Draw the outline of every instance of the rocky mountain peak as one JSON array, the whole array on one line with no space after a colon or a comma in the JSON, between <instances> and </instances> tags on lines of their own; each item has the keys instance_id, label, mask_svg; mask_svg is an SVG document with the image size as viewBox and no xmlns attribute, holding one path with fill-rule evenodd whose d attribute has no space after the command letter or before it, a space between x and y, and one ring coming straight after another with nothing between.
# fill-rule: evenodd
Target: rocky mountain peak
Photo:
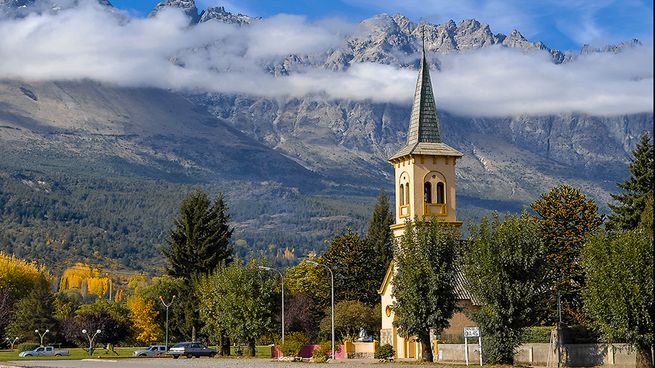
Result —
<instances>
[{"instance_id":1,"label":"rocky mountain peak","mask_svg":"<svg viewBox=\"0 0 655 368\"><path fill-rule=\"evenodd\" d=\"M194 0L163 0L157 4L153 10L148 14L148 17L152 17L156 16L159 12L166 8L175 8L182 9L186 15L190 18L190 22L193 24L198 23L200 17Z\"/></svg>"},{"instance_id":2,"label":"rocky mountain peak","mask_svg":"<svg viewBox=\"0 0 655 368\"><path fill-rule=\"evenodd\" d=\"M632 48L637 46L641 46L643 44L637 39L632 39L627 41L623 41L616 44L607 45L603 47L593 47L588 44L583 45L580 51L580 54L583 55L594 53L606 53L604 52L618 53L626 49Z\"/></svg>"},{"instance_id":3,"label":"rocky mountain peak","mask_svg":"<svg viewBox=\"0 0 655 368\"><path fill-rule=\"evenodd\" d=\"M205 22L211 20L215 20L220 21L225 23L241 25L249 24L253 21L263 19L260 17L253 17L246 15L240 14L236 14L226 11L224 7L215 7L209 8L203 11L200 17L199 22Z\"/></svg>"}]
</instances>

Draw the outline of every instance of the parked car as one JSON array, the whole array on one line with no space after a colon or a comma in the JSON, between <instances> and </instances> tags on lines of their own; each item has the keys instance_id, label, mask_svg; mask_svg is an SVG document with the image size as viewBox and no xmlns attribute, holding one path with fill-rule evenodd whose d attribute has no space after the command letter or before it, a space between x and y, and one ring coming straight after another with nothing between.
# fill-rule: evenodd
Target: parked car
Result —
<instances>
[{"instance_id":1,"label":"parked car","mask_svg":"<svg viewBox=\"0 0 655 368\"><path fill-rule=\"evenodd\" d=\"M166 346L164 345L152 345L147 348L148 349L141 350L137 350L133 352L133 356L138 357L152 357L159 356L166 353Z\"/></svg>"},{"instance_id":2,"label":"parked car","mask_svg":"<svg viewBox=\"0 0 655 368\"><path fill-rule=\"evenodd\" d=\"M187 342L182 342L176 344L170 348L167 354L171 355L175 360L181 356L185 356L189 358L204 356L214 357L218 353L214 348L209 348L205 345L201 343Z\"/></svg>"},{"instance_id":3,"label":"parked car","mask_svg":"<svg viewBox=\"0 0 655 368\"><path fill-rule=\"evenodd\" d=\"M42 356L67 356L71 354L66 350L57 350L52 346L42 346L32 350L24 351L19 353L19 357Z\"/></svg>"}]
</instances>

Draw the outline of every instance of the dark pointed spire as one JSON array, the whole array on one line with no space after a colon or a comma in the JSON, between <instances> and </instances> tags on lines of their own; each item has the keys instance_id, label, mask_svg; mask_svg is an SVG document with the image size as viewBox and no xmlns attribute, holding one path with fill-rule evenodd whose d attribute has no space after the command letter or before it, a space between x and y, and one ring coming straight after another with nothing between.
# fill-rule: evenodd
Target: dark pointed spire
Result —
<instances>
[{"instance_id":1,"label":"dark pointed spire","mask_svg":"<svg viewBox=\"0 0 655 368\"><path fill-rule=\"evenodd\" d=\"M422 30L422 54L411 115L407 141L408 146L421 142L441 143L438 114L437 116L436 106L429 73L429 65L426 59L425 46L424 27Z\"/></svg>"}]
</instances>

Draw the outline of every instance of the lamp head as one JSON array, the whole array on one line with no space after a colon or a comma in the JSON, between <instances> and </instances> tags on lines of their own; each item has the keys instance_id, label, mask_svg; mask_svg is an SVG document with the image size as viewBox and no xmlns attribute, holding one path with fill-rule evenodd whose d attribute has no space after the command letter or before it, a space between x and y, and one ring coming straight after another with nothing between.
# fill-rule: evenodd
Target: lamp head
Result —
<instances>
[{"instance_id":1,"label":"lamp head","mask_svg":"<svg viewBox=\"0 0 655 368\"><path fill-rule=\"evenodd\" d=\"M96 332L97 334L101 333L101 331L99 328Z\"/></svg>"},{"instance_id":2,"label":"lamp head","mask_svg":"<svg viewBox=\"0 0 655 368\"><path fill-rule=\"evenodd\" d=\"M49 329L47 329L46 328L45 333L49 333Z\"/></svg>"},{"instance_id":3,"label":"lamp head","mask_svg":"<svg viewBox=\"0 0 655 368\"><path fill-rule=\"evenodd\" d=\"M39 333L39 330L37 329L33 332L38 333Z\"/></svg>"},{"instance_id":4,"label":"lamp head","mask_svg":"<svg viewBox=\"0 0 655 368\"><path fill-rule=\"evenodd\" d=\"M262 270L270 271L273 269L270 267L262 266L258 266L258 268Z\"/></svg>"},{"instance_id":5,"label":"lamp head","mask_svg":"<svg viewBox=\"0 0 655 368\"><path fill-rule=\"evenodd\" d=\"M85 334L87 334L87 330L86 329L82 329L82 333Z\"/></svg>"},{"instance_id":6,"label":"lamp head","mask_svg":"<svg viewBox=\"0 0 655 368\"><path fill-rule=\"evenodd\" d=\"M173 298L173 299L177 297L176 296L174 293Z\"/></svg>"}]
</instances>

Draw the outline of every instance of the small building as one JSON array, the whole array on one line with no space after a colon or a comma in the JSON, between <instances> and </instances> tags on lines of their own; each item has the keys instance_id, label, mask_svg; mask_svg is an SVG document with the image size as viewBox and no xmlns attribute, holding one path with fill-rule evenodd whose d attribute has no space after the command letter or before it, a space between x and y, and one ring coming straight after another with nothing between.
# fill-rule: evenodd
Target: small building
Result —
<instances>
[{"instance_id":1,"label":"small building","mask_svg":"<svg viewBox=\"0 0 655 368\"><path fill-rule=\"evenodd\" d=\"M455 168L457 160L464 155L441 141L439 122L429 72L429 68L423 48L407 137L407 144L388 160L394 166L395 176L395 222L391 227L395 239L403 235L406 221L436 218L459 228L463 223L456 218L456 181ZM390 263L384 280L378 292L381 296L382 325L380 335L380 343L393 345L396 358L409 358L420 359L422 355L421 344L417 342L415 337L404 338L399 336L393 322L396 318L392 307L394 300L392 296L392 287L395 270L394 263ZM450 334L463 334L463 327L476 325L462 312L456 312L450 321L450 327L443 333ZM473 308L471 297L462 286L461 276L456 287L459 300L458 305L464 310Z\"/></svg>"}]
</instances>

